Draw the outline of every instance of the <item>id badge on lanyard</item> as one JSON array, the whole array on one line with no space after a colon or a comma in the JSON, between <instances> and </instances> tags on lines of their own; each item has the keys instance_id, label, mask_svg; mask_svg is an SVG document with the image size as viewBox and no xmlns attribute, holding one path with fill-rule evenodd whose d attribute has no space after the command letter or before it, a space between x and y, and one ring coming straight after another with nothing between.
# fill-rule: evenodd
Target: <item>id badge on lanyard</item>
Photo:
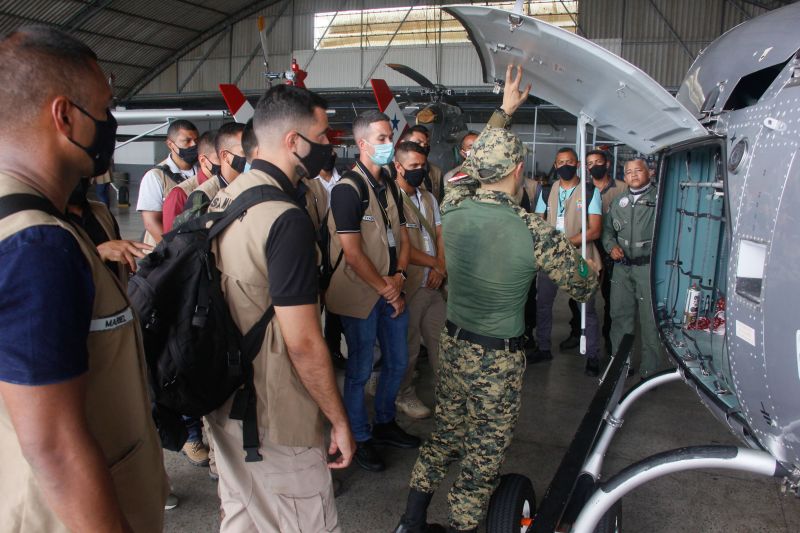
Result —
<instances>
[{"instance_id":1,"label":"id badge on lanyard","mask_svg":"<svg viewBox=\"0 0 800 533\"><path fill-rule=\"evenodd\" d=\"M565 216L562 214L557 217L556 225L556 229L561 232L565 232Z\"/></svg>"},{"instance_id":2,"label":"id badge on lanyard","mask_svg":"<svg viewBox=\"0 0 800 533\"><path fill-rule=\"evenodd\" d=\"M394 235L391 226L388 226L386 232L387 230L387 238L389 247L396 247L396 244Z\"/></svg>"}]
</instances>

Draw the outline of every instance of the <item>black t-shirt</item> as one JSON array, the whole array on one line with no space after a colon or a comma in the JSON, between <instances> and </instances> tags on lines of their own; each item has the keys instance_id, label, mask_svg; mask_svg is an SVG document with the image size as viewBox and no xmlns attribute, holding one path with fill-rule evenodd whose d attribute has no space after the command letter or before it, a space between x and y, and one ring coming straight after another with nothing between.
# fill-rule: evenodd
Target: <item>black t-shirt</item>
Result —
<instances>
[{"instance_id":1,"label":"black t-shirt","mask_svg":"<svg viewBox=\"0 0 800 533\"><path fill-rule=\"evenodd\" d=\"M335 186L331 193L331 210L336 226L337 233L360 233L363 214L361 199L357 190L349 186ZM384 212L388 209L388 201L387 194L393 194L387 190L390 185L396 187L396 184L389 184L390 177L384 169L381 170L381 182L375 180L369 171L357 162L361 170L368 177L368 186L372 188ZM393 273L396 269L397 258L396 247L389 247L390 265L388 274ZM400 225L405 226L406 222L403 211L402 204L396 206L398 211ZM399 229L393 229L395 239L397 243Z\"/></svg>"},{"instance_id":2,"label":"black t-shirt","mask_svg":"<svg viewBox=\"0 0 800 533\"><path fill-rule=\"evenodd\" d=\"M293 201L299 209L289 209L278 217L269 232L265 251L268 270L270 296L275 306L291 306L316 304L318 296L318 273L316 261L316 239L313 225L300 200L304 192L297 189L280 169L268 162L261 160L254 160L251 167L261 171L276 179L283 190Z\"/></svg>"}]
</instances>

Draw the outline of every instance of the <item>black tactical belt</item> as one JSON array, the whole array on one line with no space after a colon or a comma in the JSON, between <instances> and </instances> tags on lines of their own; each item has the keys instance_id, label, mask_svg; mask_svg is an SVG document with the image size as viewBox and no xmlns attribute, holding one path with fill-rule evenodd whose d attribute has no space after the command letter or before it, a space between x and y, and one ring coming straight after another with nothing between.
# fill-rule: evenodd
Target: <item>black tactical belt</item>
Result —
<instances>
[{"instance_id":1,"label":"black tactical belt","mask_svg":"<svg viewBox=\"0 0 800 533\"><path fill-rule=\"evenodd\" d=\"M482 335L465 330L447 319L446 324L447 334L456 339L463 340L480 345L486 349L495 350L519 351L523 349L525 341L523 336L513 338L505 339L496 338Z\"/></svg>"},{"instance_id":2,"label":"black tactical belt","mask_svg":"<svg viewBox=\"0 0 800 533\"><path fill-rule=\"evenodd\" d=\"M643 257L632 259L625 257L619 262L622 264L628 266L642 266L650 264L650 258L649 256Z\"/></svg>"}]
</instances>

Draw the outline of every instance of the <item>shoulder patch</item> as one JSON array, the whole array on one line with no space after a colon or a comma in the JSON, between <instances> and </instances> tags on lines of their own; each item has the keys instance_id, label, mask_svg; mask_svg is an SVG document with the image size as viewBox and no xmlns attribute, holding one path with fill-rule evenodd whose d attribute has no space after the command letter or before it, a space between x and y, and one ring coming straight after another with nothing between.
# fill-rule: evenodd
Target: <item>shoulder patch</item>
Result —
<instances>
[{"instance_id":1,"label":"shoulder patch","mask_svg":"<svg viewBox=\"0 0 800 533\"><path fill-rule=\"evenodd\" d=\"M619 201L619 206L622 208L626 208L629 203L630 202L628 197L627 196L623 196Z\"/></svg>"}]
</instances>

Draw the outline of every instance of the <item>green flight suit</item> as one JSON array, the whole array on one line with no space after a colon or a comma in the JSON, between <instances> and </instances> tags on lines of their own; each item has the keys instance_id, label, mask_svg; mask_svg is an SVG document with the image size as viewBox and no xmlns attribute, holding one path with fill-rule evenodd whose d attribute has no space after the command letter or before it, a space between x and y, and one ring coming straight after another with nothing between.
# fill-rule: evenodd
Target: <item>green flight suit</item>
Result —
<instances>
[{"instance_id":1,"label":"green flight suit","mask_svg":"<svg viewBox=\"0 0 800 533\"><path fill-rule=\"evenodd\" d=\"M652 186L634 201L634 197L628 189L611 203L609 212L604 216L603 247L609 254L615 246L621 247L625 255L625 260L614 265L610 294L611 338L613 352L617 351L624 334L634 334L636 314L639 316L642 348L640 374L644 378L661 369L660 346L652 308L652 300L649 275L652 238L656 214L655 204L657 193L656 187Z\"/></svg>"}]
</instances>

